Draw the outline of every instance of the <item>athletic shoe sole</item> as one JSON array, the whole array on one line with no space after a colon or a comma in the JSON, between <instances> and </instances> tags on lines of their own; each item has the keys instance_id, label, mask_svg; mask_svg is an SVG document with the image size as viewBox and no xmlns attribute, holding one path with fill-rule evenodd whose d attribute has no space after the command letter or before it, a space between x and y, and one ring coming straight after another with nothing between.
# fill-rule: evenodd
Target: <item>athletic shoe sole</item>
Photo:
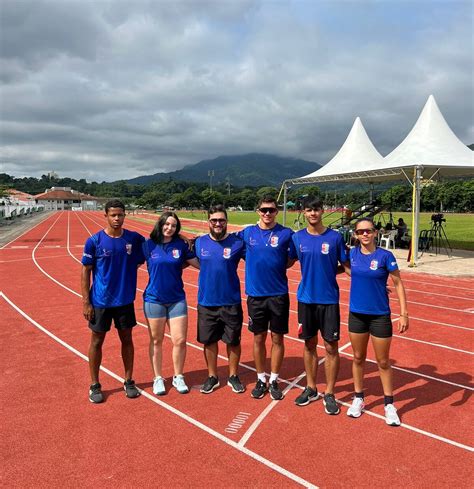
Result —
<instances>
[{"instance_id":1,"label":"athletic shoe sole","mask_svg":"<svg viewBox=\"0 0 474 489\"><path fill-rule=\"evenodd\" d=\"M233 385L229 382L227 382L227 384L230 388L231 386L232 391L235 393L241 394L242 393L245 391L245 388L242 387L242 390L236 390Z\"/></svg>"},{"instance_id":2,"label":"athletic shoe sole","mask_svg":"<svg viewBox=\"0 0 474 489\"><path fill-rule=\"evenodd\" d=\"M258 396L253 394L254 393L251 393L251 397L255 399L262 399L265 395L265 393L262 393L262 394Z\"/></svg>"},{"instance_id":3,"label":"athletic shoe sole","mask_svg":"<svg viewBox=\"0 0 474 489\"><path fill-rule=\"evenodd\" d=\"M361 412L357 414L350 414L348 411L347 415L350 417L355 419L360 417L362 414L362 412Z\"/></svg>"},{"instance_id":4,"label":"athletic shoe sole","mask_svg":"<svg viewBox=\"0 0 474 489\"><path fill-rule=\"evenodd\" d=\"M212 393L212 392L220 386L220 383L218 382L209 390L203 390L201 387L200 391L201 393L208 394Z\"/></svg>"}]
</instances>

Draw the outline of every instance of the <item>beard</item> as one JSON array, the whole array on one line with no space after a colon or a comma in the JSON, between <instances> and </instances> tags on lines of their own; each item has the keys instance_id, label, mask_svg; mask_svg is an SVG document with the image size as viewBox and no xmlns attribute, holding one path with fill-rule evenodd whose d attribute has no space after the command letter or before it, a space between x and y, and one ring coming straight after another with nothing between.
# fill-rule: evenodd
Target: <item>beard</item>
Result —
<instances>
[{"instance_id":1,"label":"beard","mask_svg":"<svg viewBox=\"0 0 474 489\"><path fill-rule=\"evenodd\" d=\"M223 239L227 232L227 226L223 226L221 231L217 232L213 229L215 228L210 228L210 233L213 238L218 241L222 239Z\"/></svg>"}]
</instances>

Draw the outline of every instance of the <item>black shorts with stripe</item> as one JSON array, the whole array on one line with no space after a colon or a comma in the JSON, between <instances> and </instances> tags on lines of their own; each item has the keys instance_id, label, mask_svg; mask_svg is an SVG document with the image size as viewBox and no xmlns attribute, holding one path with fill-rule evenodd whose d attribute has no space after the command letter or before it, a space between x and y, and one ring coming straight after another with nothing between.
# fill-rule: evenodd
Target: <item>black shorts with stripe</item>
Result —
<instances>
[{"instance_id":1,"label":"black shorts with stripe","mask_svg":"<svg viewBox=\"0 0 474 489\"><path fill-rule=\"evenodd\" d=\"M198 332L197 341L205 345L215 343L221 340L225 343L232 346L236 346L240 344L243 319L243 314L242 305L238 304L225 306L203 306L198 304Z\"/></svg>"},{"instance_id":2,"label":"black shorts with stripe","mask_svg":"<svg viewBox=\"0 0 474 489\"><path fill-rule=\"evenodd\" d=\"M289 330L289 311L290 303L288 294L276 296L268 296L258 297L248 296L247 301L247 305L249 317L249 331L255 334L259 334L265 332L269 329L273 332L279 334L287 334Z\"/></svg>"}]
</instances>

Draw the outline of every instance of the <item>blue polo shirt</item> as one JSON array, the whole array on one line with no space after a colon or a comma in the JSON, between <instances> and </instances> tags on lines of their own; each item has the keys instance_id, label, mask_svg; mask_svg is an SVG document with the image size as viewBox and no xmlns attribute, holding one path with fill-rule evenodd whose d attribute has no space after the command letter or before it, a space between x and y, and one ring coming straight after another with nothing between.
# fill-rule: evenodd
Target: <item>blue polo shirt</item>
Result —
<instances>
[{"instance_id":1,"label":"blue polo shirt","mask_svg":"<svg viewBox=\"0 0 474 489\"><path fill-rule=\"evenodd\" d=\"M292 237L301 266L302 279L298 287L297 296L298 301L305 303L334 304L339 304L339 289L336 278L338 262L343 263L349 260L344 240L338 232L328 228L320 235L312 235L305 229L296 232Z\"/></svg>"},{"instance_id":2,"label":"blue polo shirt","mask_svg":"<svg viewBox=\"0 0 474 489\"><path fill-rule=\"evenodd\" d=\"M134 302L136 293L137 279L137 267L145 261L142 249L144 237L135 232L124 229L121 237L114 238L109 236L102 230L90 237L85 244L82 260L82 265L92 266L92 275L93 279L90 294L90 301L93 306L99 308L107 308L123 306Z\"/></svg>"},{"instance_id":3,"label":"blue polo shirt","mask_svg":"<svg viewBox=\"0 0 474 489\"><path fill-rule=\"evenodd\" d=\"M199 259L200 265L198 299L198 304L209 307L214 306L233 305L241 303L241 298L240 283L237 271L238 263L245 255L245 246L243 240L234 234L229 234L228 237L221 241L215 241L208 235L198 237L195 242L195 247L196 257Z\"/></svg>"},{"instance_id":4,"label":"blue polo shirt","mask_svg":"<svg viewBox=\"0 0 474 489\"><path fill-rule=\"evenodd\" d=\"M151 239L146 240L143 244L143 250L147 265L149 276L149 281L143 295L144 301L148 302L164 304L176 303L185 299L185 295L184 286L182 278L182 269L186 261L195 257L194 252L190 250L188 244L178 236L168 243L163 243L157 244Z\"/></svg>"},{"instance_id":5,"label":"blue polo shirt","mask_svg":"<svg viewBox=\"0 0 474 489\"><path fill-rule=\"evenodd\" d=\"M362 253L360 247L358 246L350 250L351 270L350 311L358 313L376 315L385 315L390 314L389 300L387 289L387 281L389 273L398 269L397 261L392 252L378 247L373 253L366 255Z\"/></svg>"},{"instance_id":6,"label":"blue polo shirt","mask_svg":"<svg viewBox=\"0 0 474 489\"><path fill-rule=\"evenodd\" d=\"M288 294L288 283L286 269L288 258L296 258L296 251L292 239L293 231L277 223L272 229L261 229L258 224L250 226L239 232L238 236L244 240L246 246L245 283L245 290L247 295L254 297L275 296Z\"/></svg>"}]
</instances>

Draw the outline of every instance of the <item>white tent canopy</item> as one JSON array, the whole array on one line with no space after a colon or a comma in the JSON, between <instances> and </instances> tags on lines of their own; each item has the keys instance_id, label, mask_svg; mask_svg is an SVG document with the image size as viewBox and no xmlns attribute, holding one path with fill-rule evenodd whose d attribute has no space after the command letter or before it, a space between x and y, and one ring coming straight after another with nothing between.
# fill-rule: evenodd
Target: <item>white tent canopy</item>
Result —
<instances>
[{"instance_id":1,"label":"white tent canopy","mask_svg":"<svg viewBox=\"0 0 474 489\"><path fill-rule=\"evenodd\" d=\"M415 125L400 145L383 159L377 158L379 154L370 141L358 117L346 141L334 158L317 171L305 176L283 182L285 201L288 187L292 185L325 182L363 180L370 182L407 178L413 186L413 215L412 264L415 265L418 257L418 227L421 178L431 178L437 174L441 176L449 176L474 175L474 163L473 152L457 138L446 122L437 105L433 95L430 95Z\"/></svg>"}]
</instances>

